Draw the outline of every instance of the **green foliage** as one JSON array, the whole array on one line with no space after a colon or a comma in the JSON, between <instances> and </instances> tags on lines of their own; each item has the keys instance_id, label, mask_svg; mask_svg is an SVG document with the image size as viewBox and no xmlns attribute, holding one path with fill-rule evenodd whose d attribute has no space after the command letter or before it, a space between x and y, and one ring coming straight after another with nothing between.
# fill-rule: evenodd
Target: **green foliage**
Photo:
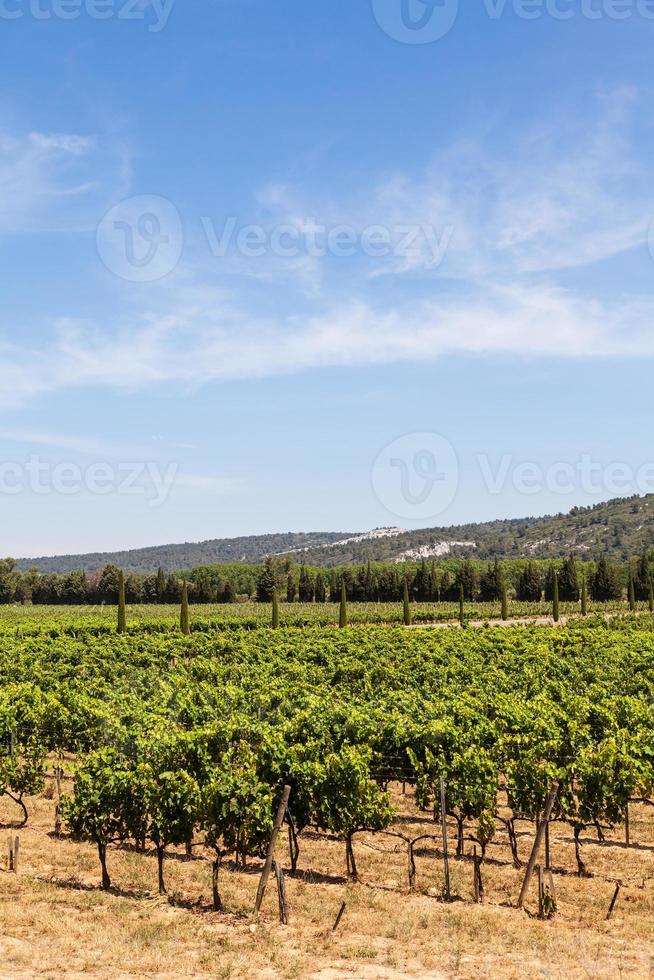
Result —
<instances>
[{"instance_id":1,"label":"green foliage","mask_svg":"<svg viewBox=\"0 0 654 980\"><path fill-rule=\"evenodd\" d=\"M340 603L339 616L339 627L343 628L347 627L348 623L347 594L344 580L341 583Z\"/></svg>"},{"instance_id":2,"label":"green foliage","mask_svg":"<svg viewBox=\"0 0 654 980\"><path fill-rule=\"evenodd\" d=\"M262 781L259 774L257 757L251 747L242 742L232 747L216 767L210 773L202 794L202 820L208 845L221 853L234 852L238 855L261 855L264 851L273 827L274 788Z\"/></svg>"},{"instance_id":3,"label":"green foliage","mask_svg":"<svg viewBox=\"0 0 654 980\"><path fill-rule=\"evenodd\" d=\"M412 621L411 610L409 596L408 584L405 577L403 588L403 621L405 626L410 626Z\"/></svg>"},{"instance_id":4,"label":"green foliage","mask_svg":"<svg viewBox=\"0 0 654 980\"><path fill-rule=\"evenodd\" d=\"M623 592L622 584L620 580L618 572L614 565L603 555L598 562L595 572L591 580L591 595L594 601L602 602L622 598Z\"/></svg>"},{"instance_id":5,"label":"green foliage","mask_svg":"<svg viewBox=\"0 0 654 980\"><path fill-rule=\"evenodd\" d=\"M45 785L44 771L45 757L46 753L44 748L37 743L18 744L12 741L11 746L0 758L0 796L5 795L21 808L23 815L22 825L26 823L28 818L28 812L24 802L24 797L41 793Z\"/></svg>"},{"instance_id":6,"label":"green foliage","mask_svg":"<svg viewBox=\"0 0 654 980\"><path fill-rule=\"evenodd\" d=\"M316 790L316 821L318 826L344 838L350 838L354 832L365 829L375 831L384 830L390 823L394 814L388 796L370 778L371 752L369 748L344 745L339 751L329 754L324 761L324 776Z\"/></svg>"},{"instance_id":7,"label":"green foliage","mask_svg":"<svg viewBox=\"0 0 654 980\"><path fill-rule=\"evenodd\" d=\"M188 596L188 587L186 581L184 581L182 587L182 591L180 615L180 629L183 635L190 635L189 609Z\"/></svg>"},{"instance_id":8,"label":"green foliage","mask_svg":"<svg viewBox=\"0 0 654 980\"><path fill-rule=\"evenodd\" d=\"M117 626L117 632L123 635L126 631L126 612L125 585L124 574L120 570L118 578L118 603Z\"/></svg>"}]
</instances>

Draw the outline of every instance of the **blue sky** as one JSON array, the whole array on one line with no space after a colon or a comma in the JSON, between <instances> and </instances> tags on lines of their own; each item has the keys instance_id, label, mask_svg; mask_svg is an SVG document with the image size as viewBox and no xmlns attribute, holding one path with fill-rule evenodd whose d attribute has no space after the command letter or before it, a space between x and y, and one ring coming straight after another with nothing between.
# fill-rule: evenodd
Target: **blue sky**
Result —
<instances>
[{"instance_id":1,"label":"blue sky","mask_svg":"<svg viewBox=\"0 0 654 980\"><path fill-rule=\"evenodd\" d=\"M654 487L650 439L654 296L652 157L654 4L646 0L472 0L463 4L400 0L0 0L0 253L3 274L0 319L0 504L4 518L2 552L18 556L117 548L281 530L359 530L380 525L415 527L552 512Z\"/></svg>"}]
</instances>

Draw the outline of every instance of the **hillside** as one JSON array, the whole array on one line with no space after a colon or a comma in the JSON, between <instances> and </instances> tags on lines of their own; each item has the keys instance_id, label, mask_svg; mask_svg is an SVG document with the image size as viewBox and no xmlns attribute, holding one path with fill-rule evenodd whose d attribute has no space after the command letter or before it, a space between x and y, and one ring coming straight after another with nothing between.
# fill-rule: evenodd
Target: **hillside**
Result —
<instances>
[{"instance_id":1,"label":"hillside","mask_svg":"<svg viewBox=\"0 0 654 980\"><path fill-rule=\"evenodd\" d=\"M615 560L623 560L654 545L654 494L646 497L621 498L587 508L574 508L568 514L507 520L407 531L397 528L382 528L358 534L343 532L284 533L158 546L128 551L29 559L18 561L20 571L36 568L44 572L93 571L111 562L135 574L153 572L160 566L169 571L223 563L259 564L269 555L293 554L299 562L326 567L367 561L396 561L449 556L469 556L478 558L555 557L572 553L582 558L604 553Z\"/></svg>"}]
</instances>

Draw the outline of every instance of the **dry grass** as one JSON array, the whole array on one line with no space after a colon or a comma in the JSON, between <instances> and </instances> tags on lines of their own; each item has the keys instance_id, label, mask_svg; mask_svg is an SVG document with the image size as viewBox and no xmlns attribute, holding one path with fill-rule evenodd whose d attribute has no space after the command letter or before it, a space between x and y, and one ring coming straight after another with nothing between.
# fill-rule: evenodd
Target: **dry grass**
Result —
<instances>
[{"instance_id":1,"label":"dry grass","mask_svg":"<svg viewBox=\"0 0 654 980\"><path fill-rule=\"evenodd\" d=\"M648 977L654 975L654 809L634 805L631 831L636 847L620 846L624 833L617 829L601 847L587 834L584 854L593 878L576 877L572 834L561 824L552 829L552 853L557 890L558 915L547 923L533 917L535 893L530 893L528 913L508 907L518 894L521 874L512 867L505 835L499 832L484 867L485 905L472 905L472 866L469 860L452 861L452 886L459 899L447 905L440 900L443 865L432 841L418 852L418 893L407 893L406 852L398 840L380 835L355 844L362 882L350 885L345 879L343 844L310 833L303 838L298 876L286 876L292 923L286 928L277 923L276 897L271 887L258 925L250 919L260 866L236 872L229 865L221 874L227 914L214 914L210 908L210 855L199 845L190 861L174 853L166 863L169 898L156 895L156 868L153 856L113 847L108 858L116 890L105 894L98 889L99 865L92 846L53 838L54 802L43 797L30 802L30 824L20 832L21 850L18 875L0 871L0 977L109 977L320 978L423 978ZM414 837L434 829L428 818L397 792L398 830ZM605 919L616 878L626 882L612 921ZM348 909L336 934L330 929L342 900ZM2 801L0 819L7 822L15 815L8 801ZM532 840L530 831L519 838L521 852L526 858Z\"/></svg>"}]
</instances>

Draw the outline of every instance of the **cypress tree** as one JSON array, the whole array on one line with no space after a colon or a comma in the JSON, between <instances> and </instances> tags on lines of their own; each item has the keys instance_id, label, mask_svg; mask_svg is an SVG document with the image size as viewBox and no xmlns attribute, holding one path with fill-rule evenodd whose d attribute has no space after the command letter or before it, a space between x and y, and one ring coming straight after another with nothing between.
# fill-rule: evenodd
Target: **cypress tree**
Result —
<instances>
[{"instance_id":1,"label":"cypress tree","mask_svg":"<svg viewBox=\"0 0 654 980\"><path fill-rule=\"evenodd\" d=\"M405 626L410 626L412 621L407 580L405 576L403 584L403 620Z\"/></svg>"},{"instance_id":2,"label":"cypress tree","mask_svg":"<svg viewBox=\"0 0 654 980\"><path fill-rule=\"evenodd\" d=\"M275 629L279 627L279 606L277 590L278 589L274 588L272 594L272 628Z\"/></svg>"},{"instance_id":3,"label":"cypress tree","mask_svg":"<svg viewBox=\"0 0 654 980\"><path fill-rule=\"evenodd\" d=\"M343 628L347 627L348 620L347 603L347 597L345 583L343 580L341 584L339 618L339 627Z\"/></svg>"},{"instance_id":4,"label":"cypress tree","mask_svg":"<svg viewBox=\"0 0 654 980\"><path fill-rule=\"evenodd\" d=\"M326 601L327 595L325 579L322 573L318 572L315 585L315 599L317 603L323 603Z\"/></svg>"},{"instance_id":5,"label":"cypress tree","mask_svg":"<svg viewBox=\"0 0 654 980\"><path fill-rule=\"evenodd\" d=\"M581 592L581 615L586 617L588 610L587 580L585 572L582 579Z\"/></svg>"},{"instance_id":6,"label":"cypress tree","mask_svg":"<svg viewBox=\"0 0 654 980\"><path fill-rule=\"evenodd\" d=\"M506 583L502 580L501 587L501 618L504 622L508 620L508 600Z\"/></svg>"},{"instance_id":7,"label":"cypress tree","mask_svg":"<svg viewBox=\"0 0 654 980\"><path fill-rule=\"evenodd\" d=\"M462 582L460 586L459 597L459 621L461 626L465 626L465 614L464 607L465 597L464 586Z\"/></svg>"},{"instance_id":8,"label":"cypress tree","mask_svg":"<svg viewBox=\"0 0 654 980\"><path fill-rule=\"evenodd\" d=\"M157 602L161 604L164 600L166 583L163 569L159 567L157 572L156 583L156 594Z\"/></svg>"},{"instance_id":9,"label":"cypress tree","mask_svg":"<svg viewBox=\"0 0 654 980\"><path fill-rule=\"evenodd\" d=\"M541 572L537 563L533 561L529 561L527 565L523 570L518 579L517 583L516 594L519 601L530 602L540 602L542 597L542 579Z\"/></svg>"},{"instance_id":10,"label":"cypress tree","mask_svg":"<svg viewBox=\"0 0 654 980\"><path fill-rule=\"evenodd\" d=\"M126 633L126 614L125 591L124 571L119 571L118 584L118 606L117 631L120 635Z\"/></svg>"},{"instance_id":11,"label":"cypress tree","mask_svg":"<svg viewBox=\"0 0 654 980\"><path fill-rule=\"evenodd\" d=\"M623 598L623 586L616 569L614 565L608 561L605 555L601 555L591 582L591 597L596 601L603 602Z\"/></svg>"},{"instance_id":12,"label":"cypress tree","mask_svg":"<svg viewBox=\"0 0 654 980\"><path fill-rule=\"evenodd\" d=\"M290 570L287 576L287 602L292 604L295 600L296 592L295 579L293 574Z\"/></svg>"},{"instance_id":13,"label":"cypress tree","mask_svg":"<svg viewBox=\"0 0 654 980\"><path fill-rule=\"evenodd\" d=\"M180 628L183 635L189 635L190 633L188 594L188 588L187 583L184 579L182 586L180 618Z\"/></svg>"},{"instance_id":14,"label":"cypress tree","mask_svg":"<svg viewBox=\"0 0 654 980\"><path fill-rule=\"evenodd\" d=\"M654 586L651 577L649 581L648 595L649 609L650 613L654 613Z\"/></svg>"},{"instance_id":15,"label":"cypress tree","mask_svg":"<svg viewBox=\"0 0 654 980\"><path fill-rule=\"evenodd\" d=\"M554 622L558 622L560 618L559 603L559 585L558 574L555 570L553 580L553 618Z\"/></svg>"},{"instance_id":16,"label":"cypress tree","mask_svg":"<svg viewBox=\"0 0 654 980\"><path fill-rule=\"evenodd\" d=\"M629 575L628 594L629 611L634 612L636 607L635 594L634 579L633 575L633 571L630 567Z\"/></svg>"}]
</instances>

